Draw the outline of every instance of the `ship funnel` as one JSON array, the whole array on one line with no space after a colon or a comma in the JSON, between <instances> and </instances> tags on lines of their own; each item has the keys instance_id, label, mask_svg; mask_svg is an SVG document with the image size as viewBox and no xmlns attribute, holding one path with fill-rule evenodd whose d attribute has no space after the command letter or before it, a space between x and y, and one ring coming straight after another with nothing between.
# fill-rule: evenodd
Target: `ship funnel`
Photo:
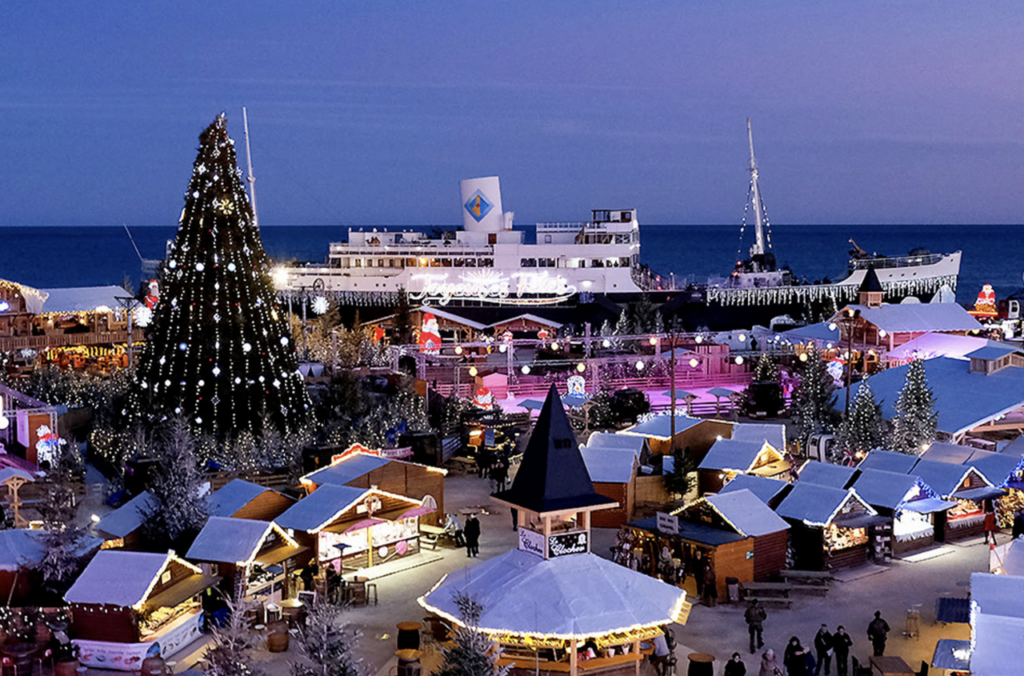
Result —
<instances>
[{"instance_id":1,"label":"ship funnel","mask_svg":"<svg viewBox=\"0 0 1024 676\"><path fill-rule=\"evenodd\" d=\"M502 207L499 178L494 176L462 180L460 184L464 230L468 232L498 232L505 229L505 218Z\"/></svg>"}]
</instances>

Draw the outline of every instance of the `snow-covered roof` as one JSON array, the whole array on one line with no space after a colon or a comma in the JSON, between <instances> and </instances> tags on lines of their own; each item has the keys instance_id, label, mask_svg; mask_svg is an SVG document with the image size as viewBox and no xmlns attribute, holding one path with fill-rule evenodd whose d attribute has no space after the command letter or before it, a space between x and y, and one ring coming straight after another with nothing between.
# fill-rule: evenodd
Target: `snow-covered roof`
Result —
<instances>
[{"instance_id":1,"label":"snow-covered roof","mask_svg":"<svg viewBox=\"0 0 1024 676\"><path fill-rule=\"evenodd\" d=\"M786 426L782 424L758 423L734 423L732 429L731 438L740 441L766 441L777 450L782 451L786 449Z\"/></svg>"},{"instance_id":2,"label":"snow-covered roof","mask_svg":"<svg viewBox=\"0 0 1024 676\"><path fill-rule=\"evenodd\" d=\"M167 566L174 560L192 568L195 567L175 556L173 552L161 553L150 553L119 550L102 550L92 559L65 595L65 599L70 603L103 604L125 607L138 606L144 602Z\"/></svg>"},{"instance_id":3,"label":"snow-covered roof","mask_svg":"<svg viewBox=\"0 0 1024 676\"><path fill-rule=\"evenodd\" d=\"M978 359L986 361L996 360L1006 356L1020 351L1019 347L1013 346L1006 343L999 343L991 341L987 345L971 352L965 356L969 359Z\"/></svg>"},{"instance_id":4,"label":"snow-covered roof","mask_svg":"<svg viewBox=\"0 0 1024 676\"><path fill-rule=\"evenodd\" d=\"M26 303L26 309L29 313L38 314L42 312L43 306L48 295L47 292L22 284L3 279L0 279L0 283L5 283L17 287Z\"/></svg>"},{"instance_id":5,"label":"snow-covered roof","mask_svg":"<svg viewBox=\"0 0 1024 676\"><path fill-rule=\"evenodd\" d=\"M988 480L976 469L968 465L957 465L920 459L911 472L918 477L941 497L948 497L958 490L970 473L975 474L988 484Z\"/></svg>"},{"instance_id":6,"label":"snow-covered roof","mask_svg":"<svg viewBox=\"0 0 1024 676\"><path fill-rule=\"evenodd\" d=\"M93 311L99 308L105 308L112 310L119 308L118 297L129 297L133 295L120 286L97 286L93 287L55 288L44 290L48 295L43 305L43 313Z\"/></svg>"},{"instance_id":7,"label":"snow-covered roof","mask_svg":"<svg viewBox=\"0 0 1024 676\"><path fill-rule=\"evenodd\" d=\"M669 440L671 436L671 414L666 415L656 415L645 421L621 431L620 434L642 436L665 440ZM702 419L692 418L678 412L675 416L675 427L676 435L706 421Z\"/></svg>"},{"instance_id":8,"label":"snow-covered roof","mask_svg":"<svg viewBox=\"0 0 1024 676\"><path fill-rule=\"evenodd\" d=\"M742 534L747 536L756 537L788 529L789 525L753 493L746 489L741 489L706 497L707 502L712 505L721 516Z\"/></svg>"},{"instance_id":9,"label":"snow-covered roof","mask_svg":"<svg viewBox=\"0 0 1024 676\"><path fill-rule=\"evenodd\" d=\"M563 638L581 638L601 636L634 628L661 626L674 621L686 605L685 591L590 553L561 556L546 560L517 548L501 555L452 572L419 600L419 605L458 625L460 614L452 596L459 591L475 599L484 607L477 626L486 633L510 633Z\"/></svg>"},{"instance_id":10,"label":"snow-covered roof","mask_svg":"<svg viewBox=\"0 0 1024 676\"><path fill-rule=\"evenodd\" d=\"M45 549L42 539L47 532L43 530L15 529L0 530L0 570L7 571L16 571L22 568L31 568L41 562L45 553ZM79 544L79 551L83 554L99 547L101 542L94 537L86 536Z\"/></svg>"},{"instance_id":11,"label":"snow-covered roof","mask_svg":"<svg viewBox=\"0 0 1024 676\"><path fill-rule=\"evenodd\" d=\"M874 469L906 474L910 472L918 461L919 457L895 452L877 449L869 452L863 460L859 463L858 468L862 470L869 469Z\"/></svg>"},{"instance_id":12,"label":"snow-covered roof","mask_svg":"<svg viewBox=\"0 0 1024 676\"><path fill-rule=\"evenodd\" d=\"M813 342L819 346L830 342L835 343L840 340L840 333L837 326L834 329L829 327L835 325L829 321L798 327L785 331L781 334L784 339L794 343L798 343Z\"/></svg>"},{"instance_id":13,"label":"snow-covered roof","mask_svg":"<svg viewBox=\"0 0 1024 676\"><path fill-rule=\"evenodd\" d=\"M312 494L298 501L276 519L276 523L281 527L310 532L315 532L328 525L345 511L353 506L368 493L369 489L330 484L325 484L316 489Z\"/></svg>"},{"instance_id":14,"label":"snow-covered roof","mask_svg":"<svg viewBox=\"0 0 1024 676\"><path fill-rule=\"evenodd\" d=\"M1024 435L1018 437L999 450L1000 454L1007 455L1011 455L1020 458L1024 458Z\"/></svg>"},{"instance_id":15,"label":"snow-covered roof","mask_svg":"<svg viewBox=\"0 0 1024 676\"><path fill-rule=\"evenodd\" d=\"M516 315L507 319L495 322L486 326L486 328L491 328L508 324L520 319L530 321L557 329L562 327L564 324L530 313L524 313Z\"/></svg>"},{"instance_id":16,"label":"snow-covered roof","mask_svg":"<svg viewBox=\"0 0 1024 676\"><path fill-rule=\"evenodd\" d=\"M335 463L308 474L304 478L318 485L328 484L339 485L346 485L350 482L390 463L392 459L357 452Z\"/></svg>"},{"instance_id":17,"label":"snow-covered roof","mask_svg":"<svg viewBox=\"0 0 1024 676\"><path fill-rule=\"evenodd\" d=\"M222 563L241 563L253 560L267 537L276 528L272 522L214 516L210 518L193 543L186 556L189 560ZM290 544L294 544L283 531L277 529L279 536Z\"/></svg>"},{"instance_id":18,"label":"snow-covered roof","mask_svg":"<svg viewBox=\"0 0 1024 676\"><path fill-rule=\"evenodd\" d=\"M133 532L141 526L146 514L155 508L155 498L147 491L143 491L122 506L103 517L97 525L97 529L116 538L123 538Z\"/></svg>"},{"instance_id":19,"label":"snow-covered roof","mask_svg":"<svg viewBox=\"0 0 1024 676\"><path fill-rule=\"evenodd\" d=\"M754 441L741 441L733 439L718 439L708 452L697 469L714 470L728 470L743 473L750 469L754 464L763 450L770 448L770 444L764 440Z\"/></svg>"},{"instance_id":20,"label":"snow-covered roof","mask_svg":"<svg viewBox=\"0 0 1024 676\"><path fill-rule=\"evenodd\" d=\"M926 451L921 454L920 459L939 462L943 462L951 464L963 464L973 457L978 449L972 447L959 445L947 442L937 441L932 443Z\"/></svg>"},{"instance_id":21,"label":"snow-covered roof","mask_svg":"<svg viewBox=\"0 0 1024 676\"><path fill-rule=\"evenodd\" d=\"M791 485L787 482L777 479L752 475L738 474L723 487L719 494L725 494L741 490L748 490L766 504Z\"/></svg>"},{"instance_id":22,"label":"snow-covered roof","mask_svg":"<svg viewBox=\"0 0 1024 676\"><path fill-rule=\"evenodd\" d=\"M973 676L1002 676L1018 673L1012 665L1017 664L1019 659L1021 638L1024 634L1024 618L983 614L972 621L972 633L974 637L974 645L971 655L969 673Z\"/></svg>"},{"instance_id":23,"label":"snow-covered roof","mask_svg":"<svg viewBox=\"0 0 1024 676\"><path fill-rule=\"evenodd\" d=\"M266 491L273 490L260 485L240 479L234 479L215 492L210 496L209 513L212 516L229 517L233 515L253 500Z\"/></svg>"},{"instance_id":24,"label":"snow-covered roof","mask_svg":"<svg viewBox=\"0 0 1024 676\"><path fill-rule=\"evenodd\" d=\"M846 307L860 311L861 318L880 329L892 334L914 332L950 332L980 330L982 325L962 307L956 303L919 304L885 304L880 307L871 307L855 304ZM842 313L837 313L830 321L835 321Z\"/></svg>"},{"instance_id":25,"label":"snow-covered roof","mask_svg":"<svg viewBox=\"0 0 1024 676\"><path fill-rule=\"evenodd\" d=\"M632 450L639 458L648 444L646 437L619 434L607 432L594 432L587 441L587 446L591 448L619 448Z\"/></svg>"},{"instance_id":26,"label":"snow-covered roof","mask_svg":"<svg viewBox=\"0 0 1024 676\"><path fill-rule=\"evenodd\" d=\"M865 507L868 513L873 515L878 513L851 489L845 490L798 481L776 509L777 515L813 526L820 526L830 524L848 500L857 500Z\"/></svg>"},{"instance_id":27,"label":"snow-covered roof","mask_svg":"<svg viewBox=\"0 0 1024 676\"><path fill-rule=\"evenodd\" d=\"M993 342L983 337L938 333L927 333L910 340L888 352L887 357L890 362L895 361L901 362L916 358L931 359L935 357L946 357L964 359L968 354Z\"/></svg>"},{"instance_id":28,"label":"snow-covered roof","mask_svg":"<svg viewBox=\"0 0 1024 676\"><path fill-rule=\"evenodd\" d=\"M1002 487L1017 473L1024 467L1024 459L1010 455L990 453L971 458L965 464L976 468L993 486Z\"/></svg>"},{"instance_id":29,"label":"snow-covered roof","mask_svg":"<svg viewBox=\"0 0 1024 676\"><path fill-rule=\"evenodd\" d=\"M12 478L18 478L30 482L34 482L35 478L33 474L23 469L8 466L6 467L0 468L0 483L3 483Z\"/></svg>"},{"instance_id":30,"label":"snow-covered roof","mask_svg":"<svg viewBox=\"0 0 1024 676\"><path fill-rule=\"evenodd\" d=\"M588 446L580 449L588 472L592 481L596 483L627 483L631 481L637 464L637 454L629 449L593 447Z\"/></svg>"},{"instance_id":31,"label":"snow-covered roof","mask_svg":"<svg viewBox=\"0 0 1024 676\"><path fill-rule=\"evenodd\" d=\"M864 469L853 485L858 495L871 505L891 510L895 510L911 493L917 486L920 479L913 475L878 470Z\"/></svg>"},{"instance_id":32,"label":"snow-covered roof","mask_svg":"<svg viewBox=\"0 0 1024 676\"><path fill-rule=\"evenodd\" d=\"M1024 406L1024 368L1010 367L988 374L969 372L969 362L945 357L938 357L925 362L926 380L935 397L935 409L938 413L938 430L953 436L960 434ZM881 407L884 419L892 419L895 414L895 405L906 378L907 364L885 370L870 377L871 388ZM854 399L861 384L854 384L851 394ZM843 401L843 391L839 391L837 401Z\"/></svg>"},{"instance_id":33,"label":"snow-covered roof","mask_svg":"<svg viewBox=\"0 0 1024 676\"><path fill-rule=\"evenodd\" d=\"M858 472L857 468L816 461L808 461L800 470L799 476L800 480L841 489L847 488L854 479L854 475Z\"/></svg>"},{"instance_id":34,"label":"snow-covered roof","mask_svg":"<svg viewBox=\"0 0 1024 676\"><path fill-rule=\"evenodd\" d=\"M1008 575L997 575L975 571L971 576L970 593L972 605L976 605L976 612L989 615L999 615L1024 619L1024 577Z\"/></svg>"}]
</instances>

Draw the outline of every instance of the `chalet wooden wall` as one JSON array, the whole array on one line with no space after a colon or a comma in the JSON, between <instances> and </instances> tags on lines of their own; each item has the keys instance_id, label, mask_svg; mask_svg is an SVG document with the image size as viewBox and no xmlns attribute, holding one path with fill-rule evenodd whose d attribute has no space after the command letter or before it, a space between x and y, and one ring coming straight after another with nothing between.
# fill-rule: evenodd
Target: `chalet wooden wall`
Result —
<instances>
[{"instance_id":1,"label":"chalet wooden wall","mask_svg":"<svg viewBox=\"0 0 1024 676\"><path fill-rule=\"evenodd\" d=\"M591 516L593 527L606 528L616 528L632 520L635 501L635 484L631 483L594 483L594 489L600 495L616 501L620 505L613 509L606 509L593 512Z\"/></svg>"},{"instance_id":2,"label":"chalet wooden wall","mask_svg":"<svg viewBox=\"0 0 1024 676\"><path fill-rule=\"evenodd\" d=\"M786 567L786 561L788 542L788 531L781 531L754 538L754 555L753 564L754 570L753 575L755 581L763 581L770 580L778 576L779 572Z\"/></svg>"},{"instance_id":3,"label":"chalet wooden wall","mask_svg":"<svg viewBox=\"0 0 1024 676\"><path fill-rule=\"evenodd\" d=\"M236 512L230 516L234 518L269 521L274 520L295 503L292 500L280 493L268 489L259 495Z\"/></svg>"},{"instance_id":4,"label":"chalet wooden wall","mask_svg":"<svg viewBox=\"0 0 1024 676\"><path fill-rule=\"evenodd\" d=\"M720 545L711 551L711 561L715 571L719 600L726 600L726 577L735 577L741 582L749 582L754 580L754 559L746 557L748 552L754 551L754 543L752 537L737 542Z\"/></svg>"},{"instance_id":5,"label":"chalet wooden wall","mask_svg":"<svg viewBox=\"0 0 1024 676\"><path fill-rule=\"evenodd\" d=\"M76 605L71 607L72 621L72 638L101 641L128 643L138 642L140 637L134 612L130 609L118 606L88 605Z\"/></svg>"},{"instance_id":6,"label":"chalet wooden wall","mask_svg":"<svg viewBox=\"0 0 1024 676\"><path fill-rule=\"evenodd\" d=\"M445 512L444 501L444 475L435 469L398 461L393 461L379 468L350 481L347 485L355 487L368 488L375 485L381 490L421 500L429 494L437 502L437 512L420 518L421 522L431 525L439 525Z\"/></svg>"}]
</instances>

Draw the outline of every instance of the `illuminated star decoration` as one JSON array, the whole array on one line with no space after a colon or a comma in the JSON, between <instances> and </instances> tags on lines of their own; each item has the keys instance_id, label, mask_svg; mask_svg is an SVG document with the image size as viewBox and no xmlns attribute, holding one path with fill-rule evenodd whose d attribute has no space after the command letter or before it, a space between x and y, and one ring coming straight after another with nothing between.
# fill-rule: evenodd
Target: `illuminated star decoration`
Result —
<instances>
[{"instance_id":1,"label":"illuminated star decoration","mask_svg":"<svg viewBox=\"0 0 1024 676\"><path fill-rule=\"evenodd\" d=\"M313 300L312 307L313 310L316 314L321 315L325 314L329 308L329 302L326 297L320 295Z\"/></svg>"}]
</instances>

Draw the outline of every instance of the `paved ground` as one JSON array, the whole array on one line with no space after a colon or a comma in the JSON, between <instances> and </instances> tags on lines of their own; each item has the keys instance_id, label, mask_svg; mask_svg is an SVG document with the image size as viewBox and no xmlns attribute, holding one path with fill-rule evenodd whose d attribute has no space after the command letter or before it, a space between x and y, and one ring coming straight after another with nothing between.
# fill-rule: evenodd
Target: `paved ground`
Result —
<instances>
[{"instance_id":1,"label":"paved ground","mask_svg":"<svg viewBox=\"0 0 1024 676\"><path fill-rule=\"evenodd\" d=\"M934 600L941 595L965 597L971 572L987 570L988 548L978 539L950 547L952 553L920 563L895 562L890 567L864 569L847 581L835 581L827 597L797 597L791 610L769 610L764 635L766 645L781 652L790 636L798 636L807 646L822 621L832 629L842 623L854 639L853 655L866 661L871 649L864 632L875 610L880 610L893 629L887 653L901 656L918 669L922 660L929 660L937 638L968 638L967 625L935 625ZM364 660L369 676L393 674L396 624L406 620L421 620L425 614L415 601L443 575L468 564L462 550L440 550L442 561L377 580L380 594L380 606L350 609L347 619L364 632L358 651ZM695 606L685 627L676 627L680 660L680 674L685 673L685 654L691 651L710 652L718 657L716 675L731 652L741 651L750 671L756 660L747 650L747 636L741 608L721 604L716 609ZM508 510L488 501L489 482L469 476L449 478L446 483L446 506L450 511L473 505L489 506L489 513L481 516L482 531L480 559L490 558L516 545ZM918 607L921 613L920 638L908 639L902 636L907 608ZM286 676L290 654L266 655L263 664L270 676ZM614 530L595 530L594 552L607 557ZM194 650L188 655L178 655L177 672L193 664L202 653ZM428 647L424 659L426 673L437 663L439 656Z\"/></svg>"}]
</instances>

